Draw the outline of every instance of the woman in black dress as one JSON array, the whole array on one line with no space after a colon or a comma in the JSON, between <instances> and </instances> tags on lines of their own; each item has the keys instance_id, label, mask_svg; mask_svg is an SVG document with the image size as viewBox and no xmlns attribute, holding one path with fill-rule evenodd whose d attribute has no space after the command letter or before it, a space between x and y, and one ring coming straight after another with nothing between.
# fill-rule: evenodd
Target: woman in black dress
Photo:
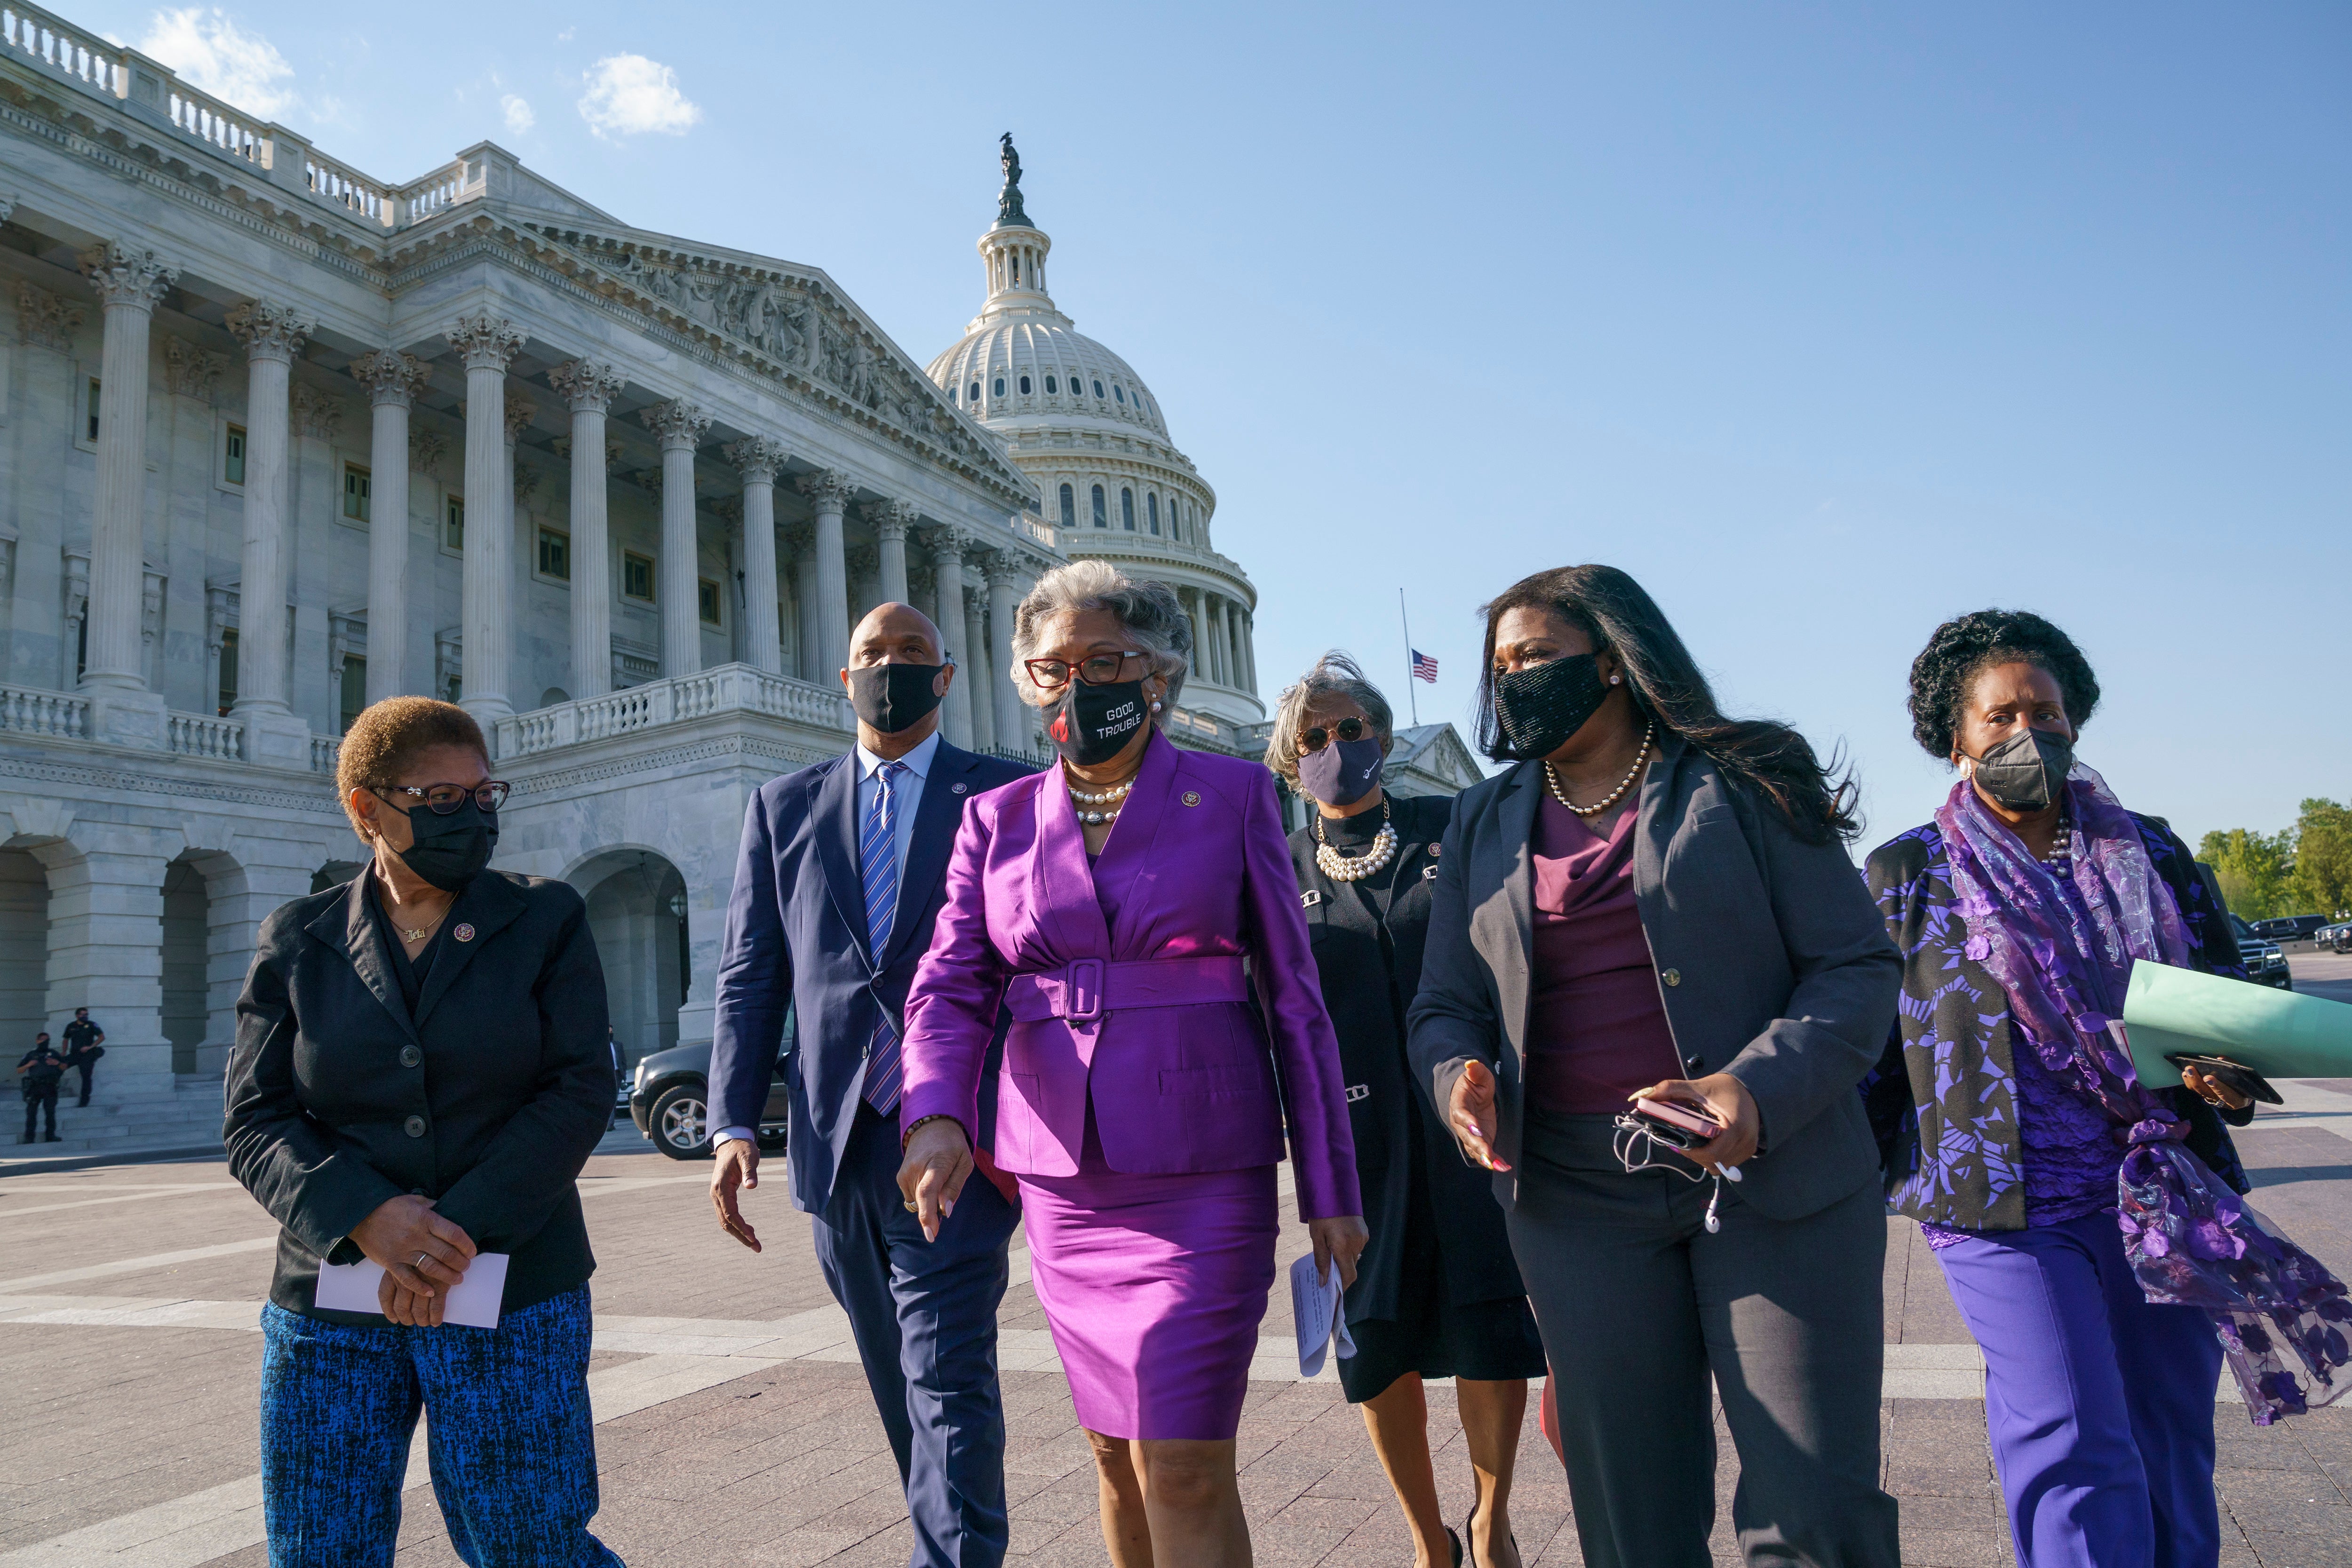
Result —
<instances>
[{"instance_id":1,"label":"woman in black dress","mask_svg":"<svg viewBox=\"0 0 2352 1568\"><path fill-rule=\"evenodd\" d=\"M1412 1531L1418 1568L1464 1563L1464 1543L1445 1525L1430 1458L1423 1379L1452 1377L1477 1489L1465 1531L1475 1568L1520 1568L1507 1508L1529 1379L1545 1374L1542 1347L1487 1174L1464 1162L1406 1061L1405 1011L1417 990L1437 859L1453 804L1450 797L1390 795L1380 779L1392 741L1391 709L1346 654L1329 653L1281 696L1266 761L1314 808L1315 819L1289 838L1326 1005L1339 1036L1370 1241L1344 1303L1356 1354L1337 1363L1347 1399L1363 1407L1369 1433Z\"/></svg>"}]
</instances>

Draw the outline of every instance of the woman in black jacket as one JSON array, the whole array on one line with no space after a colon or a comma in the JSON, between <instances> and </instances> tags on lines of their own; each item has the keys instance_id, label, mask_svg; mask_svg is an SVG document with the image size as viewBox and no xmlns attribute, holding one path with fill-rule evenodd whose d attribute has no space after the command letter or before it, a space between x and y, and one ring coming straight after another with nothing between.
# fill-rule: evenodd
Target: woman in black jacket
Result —
<instances>
[{"instance_id":1,"label":"woman in black jacket","mask_svg":"<svg viewBox=\"0 0 2352 1568\"><path fill-rule=\"evenodd\" d=\"M1315 818L1289 838L1326 1005L1339 1039L1370 1240L1344 1306L1356 1355L1337 1362L1348 1401L1361 1405L1371 1439L1411 1527L1421 1568L1463 1562L1463 1542L1445 1526L1429 1453L1423 1379L1453 1377L1476 1491L1465 1531L1477 1568L1519 1568L1507 1515L1510 1486L1530 1378L1544 1375L1542 1349L1488 1179L1462 1159L1405 1058L1405 1011L1418 987L1440 852L1453 798L1389 795L1380 776L1393 741L1391 706L1347 655L1331 652L1280 696L1267 763L1310 804Z\"/></svg>"},{"instance_id":2,"label":"woman in black jacket","mask_svg":"<svg viewBox=\"0 0 2352 1568\"><path fill-rule=\"evenodd\" d=\"M338 1568L392 1563L407 1453L420 1410L431 1409L431 1475L457 1552L470 1564L597 1568L620 1563L586 1528L598 1502L588 1388L591 1253L574 1180L608 1124L613 1091L604 981L581 898L563 883L487 870L507 785L491 778L480 729L460 708L423 698L395 698L365 710L342 742L337 786L372 863L348 885L287 903L266 919L238 1009L238 1037L227 1075L225 1137L231 1171L283 1226L263 1326L262 1471L271 1568ZM493 1328L444 1322L453 1286L504 1265ZM342 1280L374 1281L374 1311L321 1307L322 1268L374 1267Z\"/></svg>"},{"instance_id":3,"label":"woman in black jacket","mask_svg":"<svg viewBox=\"0 0 2352 1568\"><path fill-rule=\"evenodd\" d=\"M1718 1394L1742 1470L1731 1511L1748 1562L1889 1568L1899 1560L1895 1502L1878 1486L1884 1222L1870 1127L1855 1086L1879 1058L1900 984L1900 962L1840 842L1853 829L1849 790L1830 779L1803 738L1780 724L1726 718L1680 638L1640 585L1612 567L1583 566L1536 574L1488 605L1479 736L1493 756L1517 764L1459 795L1442 850L1422 986L1410 1012L1410 1054L1466 1152L1489 1167L1547 1349L1583 1561L1596 1568L1706 1568L1715 1502L1714 1398ZM1717 1128L1686 1154L1614 1123L1640 1100L1669 1100Z\"/></svg>"}]
</instances>

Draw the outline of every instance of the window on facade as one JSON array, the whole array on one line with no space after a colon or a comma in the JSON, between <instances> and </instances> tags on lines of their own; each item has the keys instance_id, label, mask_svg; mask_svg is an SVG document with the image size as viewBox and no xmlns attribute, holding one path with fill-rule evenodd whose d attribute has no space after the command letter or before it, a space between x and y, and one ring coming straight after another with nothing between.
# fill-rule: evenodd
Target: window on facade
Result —
<instances>
[{"instance_id":1,"label":"window on facade","mask_svg":"<svg viewBox=\"0 0 2352 1568\"><path fill-rule=\"evenodd\" d=\"M1000 376L993 379L992 385L993 395L1002 398L1005 394L1005 383L1003 378Z\"/></svg>"},{"instance_id":2,"label":"window on facade","mask_svg":"<svg viewBox=\"0 0 2352 1568\"><path fill-rule=\"evenodd\" d=\"M570 540L568 533L548 528L540 528L537 537L538 573L541 575L554 580L567 582L571 581Z\"/></svg>"},{"instance_id":3,"label":"window on facade","mask_svg":"<svg viewBox=\"0 0 2352 1568\"><path fill-rule=\"evenodd\" d=\"M1155 492L1147 496L1147 514L1150 532L1157 536L1160 532L1159 500Z\"/></svg>"},{"instance_id":4,"label":"window on facade","mask_svg":"<svg viewBox=\"0 0 2352 1568\"><path fill-rule=\"evenodd\" d=\"M1073 486L1067 482L1059 486L1058 495L1059 504L1059 521L1064 526L1076 527L1078 522Z\"/></svg>"},{"instance_id":5,"label":"window on facade","mask_svg":"<svg viewBox=\"0 0 2352 1568\"><path fill-rule=\"evenodd\" d=\"M1092 383L1094 395L1100 398L1106 395L1103 384L1098 379Z\"/></svg>"},{"instance_id":6,"label":"window on facade","mask_svg":"<svg viewBox=\"0 0 2352 1568\"><path fill-rule=\"evenodd\" d=\"M974 403L980 402L981 397L981 384L976 381L970 384L968 400Z\"/></svg>"},{"instance_id":7,"label":"window on facade","mask_svg":"<svg viewBox=\"0 0 2352 1568\"><path fill-rule=\"evenodd\" d=\"M226 427L223 464L223 479L226 483L241 486L245 481L247 433L244 427L232 425Z\"/></svg>"},{"instance_id":8,"label":"window on facade","mask_svg":"<svg viewBox=\"0 0 2352 1568\"><path fill-rule=\"evenodd\" d=\"M462 498L453 495L446 498L443 528L443 546L452 552L462 552L464 546L465 509Z\"/></svg>"},{"instance_id":9,"label":"window on facade","mask_svg":"<svg viewBox=\"0 0 2352 1568\"><path fill-rule=\"evenodd\" d=\"M357 465L346 464L344 471L342 514L345 519L363 522L370 521L372 488L370 469Z\"/></svg>"},{"instance_id":10,"label":"window on facade","mask_svg":"<svg viewBox=\"0 0 2352 1568\"><path fill-rule=\"evenodd\" d=\"M1020 259L1016 253L1010 258L1012 281L1017 286L1020 279Z\"/></svg>"},{"instance_id":11,"label":"window on facade","mask_svg":"<svg viewBox=\"0 0 2352 1568\"><path fill-rule=\"evenodd\" d=\"M1057 390L1056 378L1053 375L1049 374L1045 377L1045 391L1049 395L1055 395Z\"/></svg>"},{"instance_id":12,"label":"window on facade","mask_svg":"<svg viewBox=\"0 0 2352 1568\"><path fill-rule=\"evenodd\" d=\"M714 627L721 626L721 601L719 583L709 579L698 579L698 606L699 617L703 624Z\"/></svg>"},{"instance_id":13,"label":"window on facade","mask_svg":"<svg viewBox=\"0 0 2352 1568\"><path fill-rule=\"evenodd\" d=\"M362 656L346 656L341 678L340 700L340 733L348 733L353 722L365 707L366 661Z\"/></svg>"},{"instance_id":14,"label":"window on facade","mask_svg":"<svg viewBox=\"0 0 2352 1568\"><path fill-rule=\"evenodd\" d=\"M622 591L625 597L651 604L655 597L655 563L651 557L625 551L623 555Z\"/></svg>"},{"instance_id":15,"label":"window on facade","mask_svg":"<svg viewBox=\"0 0 2352 1568\"><path fill-rule=\"evenodd\" d=\"M1137 526L1134 496L1131 489L1123 487L1121 490L1121 509L1124 531L1134 531Z\"/></svg>"},{"instance_id":16,"label":"window on facade","mask_svg":"<svg viewBox=\"0 0 2352 1568\"><path fill-rule=\"evenodd\" d=\"M217 685L217 715L226 717L237 698L238 681L238 631L232 627L224 629L222 645L219 656L219 670Z\"/></svg>"},{"instance_id":17,"label":"window on facade","mask_svg":"<svg viewBox=\"0 0 2352 1568\"><path fill-rule=\"evenodd\" d=\"M98 377L89 377L87 384L86 405L86 439L95 443L100 433L100 413L101 384Z\"/></svg>"},{"instance_id":18,"label":"window on facade","mask_svg":"<svg viewBox=\"0 0 2352 1568\"><path fill-rule=\"evenodd\" d=\"M957 388L950 387L948 393L951 405L960 402L960 394Z\"/></svg>"},{"instance_id":19,"label":"window on facade","mask_svg":"<svg viewBox=\"0 0 2352 1568\"><path fill-rule=\"evenodd\" d=\"M1122 388L1114 383L1113 389L1114 397L1123 405L1127 400Z\"/></svg>"},{"instance_id":20,"label":"window on facade","mask_svg":"<svg viewBox=\"0 0 2352 1568\"><path fill-rule=\"evenodd\" d=\"M1024 374L1019 378L1018 386L1019 392L1024 395L1028 395L1033 392L1031 376Z\"/></svg>"},{"instance_id":21,"label":"window on facade","mask_svg":"<svg viewBox=\"0 0 2352 1568\"><path fill-rule=\"evenodd\" d=\"M1108 523L1105 489L1100 485L1094 485L1091 491L1092 515L1093 525L1097 528L1107 528Z\"/></svg>"}]
</instances>

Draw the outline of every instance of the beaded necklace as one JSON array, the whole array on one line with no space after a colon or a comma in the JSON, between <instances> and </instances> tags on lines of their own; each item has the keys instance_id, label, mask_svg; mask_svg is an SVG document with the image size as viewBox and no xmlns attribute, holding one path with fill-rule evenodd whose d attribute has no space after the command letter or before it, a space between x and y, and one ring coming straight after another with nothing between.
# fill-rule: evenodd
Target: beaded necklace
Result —
<instances>
[{"instance_id":1,"label":"beaded necklace","mask_svg":"<svg viewBox=\"0 0 2352 1568\"><path fill-rule=\"evenodd\" d=\"M1558 778L1551 763L1548 759L1542 765L1548 788L1559 804L1580 817L1590 818L1601 815L1617 803L1632 786L1643 767L1654 736L1654 721L1645 729L1644 737L1632 765L1615 788L1595 805L1581 807L1569 799Z\"/></svg>"},{"instance_id":2,"label":"beaded necklace","mask_svg":"<svg viewBox=\"0 0 2352 1568\"><path fill-rule=\"evenodd\" d=\"M1399 839L1392 824L1390 802L1384 794L1382 801L1382 825L1366 855L1353 858L1343 857L1326 841L1322 817L1318 812L1315 819L1316 863L1324 875L1340 882L1353 882L1371 876L1386 866L1398 851Z\"/></svg>"}]
</instances>

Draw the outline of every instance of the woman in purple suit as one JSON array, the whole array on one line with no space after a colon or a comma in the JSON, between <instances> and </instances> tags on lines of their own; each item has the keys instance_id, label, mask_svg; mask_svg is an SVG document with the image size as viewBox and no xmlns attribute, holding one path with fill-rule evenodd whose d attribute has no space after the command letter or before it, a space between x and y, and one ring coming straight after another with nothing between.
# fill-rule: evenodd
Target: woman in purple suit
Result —
<instances>
[{"instance_id":1,"label":"woman in purple suit","mask_svg":"<svg viewBox=\"0 0 2352 1568\"><path fill-rule=\"evenodd\" d=\"M1060 765L980 797L966 812L948 873L946 904L906 1005L903 1192L929 1234L969 1178L979 1080L1001 1004L1013 1017L1004 1050L993 1158L1020 1181L1034 1282L1097 1461L1102 1525L1113 1564L1178 1568L1247 1563L1249 1545L1235 1479L1234 1438L1276 1259L1277 1165L1288 1125L1298 1205L1318 1259L1351 1283L1365 1237L1337 1044L1323 1004L1271 778L1253 763L1174 748L1158 731L1181 684L1192 637L1173 592L1094 561L1048 573L1016 612L1014 676L1024 700L1047 711Z\"/></svg>"}]
</instances>

